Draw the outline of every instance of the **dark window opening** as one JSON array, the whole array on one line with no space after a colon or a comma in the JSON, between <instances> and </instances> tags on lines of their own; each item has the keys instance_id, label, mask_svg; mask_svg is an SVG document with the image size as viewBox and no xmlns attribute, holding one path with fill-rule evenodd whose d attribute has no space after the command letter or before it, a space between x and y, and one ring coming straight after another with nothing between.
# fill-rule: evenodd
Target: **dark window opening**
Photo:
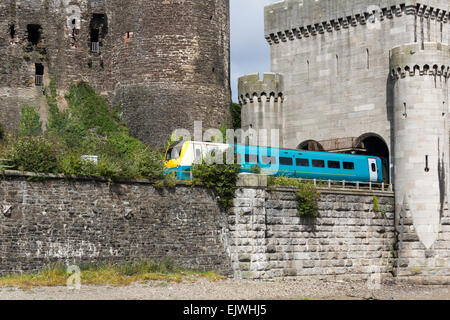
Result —
<instances>
[{"instance_id":1,"label":"dark window opening","mask_svg":"<svg viewBox=\"0 0 450 320\"><path fill-rule=\"evenodd\" d=\"M367 62L366 63L367 65L366 66L368 71L370 68L370 55L368 47L366 50L366 58Z\"/></svg>"},{"instance_id":2,"label":"dark window opening","mask_svg":"<svg viewBox=\"0 0 450 320\"><path fill-rule=\"evenodd\" d=\"M28 40L32 45L36 45L40 42L41 38L41 32L42 30L40 25L33 24L29 24L28 26L27 24Z\"/></svg>"},{"instance_id":3,"label":"dark window opening","mask_svg":"<svg viewBox=\"0 0 450 320\"><path fill-rule=\"evenodd\" d=\"M293 165L293 159L291 158L284 157L280 157L280 165L284 165L291 166Z\"/></svg>"},{"instance_id":4,"label":"dark window opening","mask_svg":"<svg viewBox=\"0 0 450 320\"><path fill-rule=\"evenodd\" d=\"M10 38L13 39L15 38L16 31L15 30L15 25L13 24L11 25L10 26Z\"/></svg>"},{"instance_id":5,"label":"dark window opening","mask_svg":"<svg viewBox=\"0 0 450 320\"><path fill-rule=\"evenodd\" d=\"M42 64L38 63L39 64L35 64L35 85L38 86L42 86L43 84L44 71L44 67Z\"/></svg>"},{"instance_id":6,"label":"dark window opening","mask_svg":"<svg viewBox=\"0 0 450 320\"><path fill-rule=\"evenodd\" d=\"M90 25L91 51L95 53L99 53L99 48L101 45L101 40L105 38L108 32L108 25L107 16L104 14L93 14L93 16Z\"/></svg>"},{"instance_id":7,"label":"dark window opening","mask_svg":"<svg viewBox=\"0 0 450 320\"><path fill-rule=\"evenodd\" d=\"M323 160L312 160L312 166L318 168L325 168L325 161Z\"/></svg>"},{"instance_id":8,"label":"dark window opening","mask_svg":"<svg viewBox=\"0 0 450 320\"><path fill-rule=\"evenodd\" d=\"M246 163L257 164L258 162L258 156L256 155L250 155L246 154L245 157L245 161Z\"/></svg>"},{"instance_id":9,"label":"dark window opening","mask_svg":"<svg viewBox=\"0 0 450 320\"><path fill-rule=\"evenodd\" d=\"M35 74L38 75L44 75L44 66L42 64L38 63L36 64L35 65L35 70L36 70Z\"/></svg>"},{"instance_id":10,"label":"dark window opening","mask_svg":"<svg viewBox=\"0 0 450 320\"><path fill-rule=\"evenodd\" d=\"M94 53L99 53L100 49L99 36L99 30L95 29L92 29L91 32L91 51Z\"/></svg>"},{"instance_id":11,"label":"dark window opening","mask_svg":"<svg viewBox=\"0 0 450 320\"><path fill-rule=\"evenodd\" d=\"M98 29L91 29L91 34L90 32L91 38L91 42L99 42L100 36L99 38L100 34Z\"/></svg>"},{"instance_id":12,"label":"dark window opening","mask_svg":"<svg viewBox=\"0 0 450 320\"><path fill-rule=\"evenodd\" d=\"M297 166L308 167L309 165L309 160L307 159L296 159L296 164Z\"/></svg>"},{"instance_id":13,"label":"dark window opening","mask_svg":"<svg viewBox=\"0 0 450 320\"><path fill-rule=\"evenodd\" d=\"M340 163L339 161L328 161L328 168L335 169L339 169L341 168Z\"/></svg>"},{"instance_id":14,"label":"dark window opening","mask_svg":"<svg viewBox=\"0 0 450 320\"><path fill-rule=\"evenodd\" d=\"M372 172L377 172L377 168L374 162L373 164L372 162L371 167Z\"/></svg>"},{"instance_id":15,"label":"dark window opening","mask_svg":"<svg viewBox=\"0 0 450 320\"><path fill-rule=\"evenodd\" d=\"M262 164L276 164L276 158L274 157L263 156L262 159Z\"/></svg>"},{"instance_id":16,"label":"dark window opening","mask_svg":"<svg viewBox=\"0 0 450 320\"><path fill-rule=\"evenodd\" d=\"M353 162L344 162L343 164L343 168L347 170L354 170L355 168L355 166Z\"/></svg>"}]
</instances>

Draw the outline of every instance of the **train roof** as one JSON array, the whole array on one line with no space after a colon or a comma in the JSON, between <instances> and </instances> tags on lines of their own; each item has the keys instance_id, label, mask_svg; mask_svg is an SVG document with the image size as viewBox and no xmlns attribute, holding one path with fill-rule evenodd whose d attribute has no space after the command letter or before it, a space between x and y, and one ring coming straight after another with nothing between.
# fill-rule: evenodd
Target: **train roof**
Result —
<instances>
[{"instance_id":1,"label":"train roof","mask_svg":"<svg viewBox=\"0 0 450 320\"><path fill-rule=\"evenodd\" d=\"M330 155L339 156L343 156L357 158L361 158L365 159L369 158L373 158L382 159L377 156L363 155L358 155L338 153L327 152L315 151L308 151L296 149L282 148L278 148L258 146L254 146L238 144L231 144L233 145L227 144L210 142L188 141L183 141L183 143L187 142L204 144L207 145L226 145L235 147L242 147L247 149L252 148L267 150L273 149L277 149L284 152L294 152L292 151L302 154L313 154L327 156L332 156Z\"/></svg>"}]
</instances>

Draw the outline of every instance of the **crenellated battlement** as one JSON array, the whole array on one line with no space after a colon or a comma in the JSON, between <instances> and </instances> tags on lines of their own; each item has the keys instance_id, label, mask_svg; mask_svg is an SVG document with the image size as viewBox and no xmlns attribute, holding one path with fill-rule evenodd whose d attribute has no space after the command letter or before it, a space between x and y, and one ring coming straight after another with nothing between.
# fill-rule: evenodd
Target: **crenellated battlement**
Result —
<instances>
[{"instance_id":1,"label":"crenellated battlement","mask_svg":"<svg viewBox=\"0 0 450 320\"><path fill-rule=\"evenodd\" d=\"M444 1L428 0L423 0L419 3L410 0L388 1L381 4L377 1L369 0L355 2L344 0L321 0L317 1L305 0L288 0L271 5L265 7L265 37L270 45L290 41L312 37L345 29L353 28L394 19L406 15L414 15L439 22L448 23L450 16L449 4Z\"/></svg>"},{"instance_id":2,"label":"crenellated battlement","mask_svg":"<svg viewBox=\"0 0 450 320\"><path fill-rule=\"evenodd\" d=\"M248 103L252 103L256 98L260 102L265 99L268 103L272 98L276 102L281 99L282 102L283 98L283 79L282 75L274 73L263 73L263 79L260 79L259 73L256 73L243 76L238 79L238 86L239 102L243 105Z\"/></svg>"},{"instance_id":3,"label":"crenellated battlement","mask_svg":"<svg viewBox=\"0 0 450 320\"><path fill-rule=\"evenodd\" d=\"M450 67L449 63L450 55L450 47L439 43L425 43L423 48L421 44L415 43L393 48L390 52L390 75L392 79L404 78L407 76L421 76L425 75L442 76L447 79L450 77Z\"/></svg>"}]
</instances>

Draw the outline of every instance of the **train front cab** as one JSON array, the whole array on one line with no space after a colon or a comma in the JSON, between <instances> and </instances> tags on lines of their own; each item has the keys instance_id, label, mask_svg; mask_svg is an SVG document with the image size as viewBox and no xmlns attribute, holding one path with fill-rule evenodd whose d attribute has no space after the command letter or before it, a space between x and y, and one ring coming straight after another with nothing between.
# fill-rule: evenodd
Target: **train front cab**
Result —
<instances>
[{"instance_id":1,"label":"train front cab","mask_svg":"<svg viewBox=\"0 0 450 320\"><path fill-rule=\"evenodd\" d=\"M165 164L164 175L174 172L177 179L182 181L186 180L190 180L190 174L191 166L186 166L184 165L186 161L191 153L192 145L188 142L184 141L180 141L170 146L166 152L165 157Z\"/></svg>"}]
</instances>

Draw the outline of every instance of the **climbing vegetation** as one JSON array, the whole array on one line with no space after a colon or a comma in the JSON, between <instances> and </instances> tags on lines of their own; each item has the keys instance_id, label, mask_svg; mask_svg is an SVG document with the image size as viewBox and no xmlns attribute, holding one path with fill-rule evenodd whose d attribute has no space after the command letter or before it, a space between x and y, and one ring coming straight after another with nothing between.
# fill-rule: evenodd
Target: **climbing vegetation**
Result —
<instances>
[{"instance_id":1,"label":"climbing vegetation","mask_svg":"<svg viewBox=\"0 0 450 320\"><path fill-rule=\"evenodd\" d=\"M321 195L314 185L310 183L301 183L297 192L296 196L298 204L297 208L300 216L313 217L317 217L319 213L319 207L318 205Z\"/></svg>"},{"instance_id":2,"label":"climbing vegetation","mask_svg":"<svg viewBox=\"0 0 450 320\"><path fill-rule=\"evenodd\" d=\"M19 124L19 135L23 137L33 136L37 136L42 135L42 122L39 115L33 107L29 106L24 106L22 109L22 113L21 118Z\"/></svg>"},{"instance_id":3,"label":"climbing vegetation","mask_svg":"<svg viewBox=\"0 0 450 320\"><path fill-rule=\"evenodd\" d=\"M236 189L237 177L240 171L240 166L236 164L225 164L227 161L223 161L224 164L209 164L209 161L203 161L203 163L195 165L192 170L193 171L194 185L201 185L215 190L219 198L219 202L222 206L226 210L232 207Z\"/></svg>"},{"instance_id":4,"label":"climbing vegetation","mask_svg":"<svg viewBox=\"0 0 450 320\"><path fill-rule=\"evenodd\" d=\"M5 157L11 160L15 169L43 173L60 173L70 175L103 176L111 179L116 177L127 178L147 178L153 180L163 179L163 155L131 136L128 129L119 117L119 110L110 108L105 100L101 97L87 84L82 82L71 86L65 98L69 107L63 111L59 110L56 90L53 78L49 87L44 90L49 108L50 114L45 132L39 131L42 125L38 113L31 107L24 107L22 114L20 130L20 137L12 140L9 144L7 153ZM98 157L98 163L82 159L82 155L94 155Z\"/></svg>"}]
</instances>

